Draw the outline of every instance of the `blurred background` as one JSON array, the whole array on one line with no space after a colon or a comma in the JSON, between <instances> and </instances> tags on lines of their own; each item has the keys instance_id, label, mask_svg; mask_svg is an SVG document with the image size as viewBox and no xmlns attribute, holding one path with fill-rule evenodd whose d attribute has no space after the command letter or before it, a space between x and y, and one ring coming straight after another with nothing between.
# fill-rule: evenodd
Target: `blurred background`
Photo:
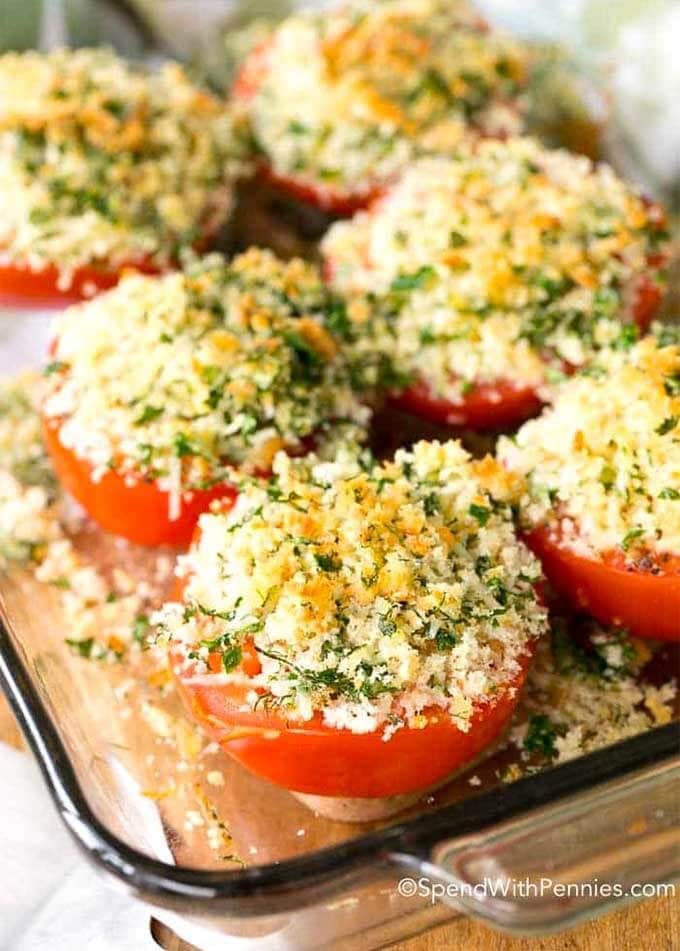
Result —
<instances>
[{"instance_id":1,"label":"blurred background","mask_svg":"<svg viewBox=\"0 0 680 951\"><path fill-rule=\"evenodd\" d=\"M477 0L476 6L493 23L537 44L540 53L536 72L535 119L538 125L549 115L550 121L581 122L590 118L605 129L601 149L619 168L676 211L680 210L680 1L672 0ZM132 58L174 57L188 61L196 74L218 88L227 88L236 61L272 20L279 19L297 5L289 0L0 0L0 50L51 47L63 45L109 44Z\"/></svg>"}]
</instances>

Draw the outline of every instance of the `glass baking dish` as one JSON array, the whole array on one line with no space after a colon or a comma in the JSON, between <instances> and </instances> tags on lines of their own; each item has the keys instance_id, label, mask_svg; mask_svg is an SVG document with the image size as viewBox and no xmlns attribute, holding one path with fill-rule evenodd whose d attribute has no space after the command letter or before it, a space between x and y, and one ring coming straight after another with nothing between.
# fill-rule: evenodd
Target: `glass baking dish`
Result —
<instances>
[{"instance_id":1,"label":"glass baking dish","mask_svg":"<svg viewBox=\"0 0 680 951\"><path fill-rule=\"evenodd\" d=\"M39 764L60 816L92 864L152 906L202 920L223 934L249 939L253 947L377 947L441 923L461 911L513 932L533 934L564 928L632 899L636 886L671 882L680 877L678 727L671 724L532 776L363 834L360 827L334 829L336 842L242 869L217 871L182 837L182 825L153 808L131 779L122 745L100 722L112 700L110 692L90 704L106 681L90 675L86 687L74 679L70 657L55 650L41 611L22 616L16 593L27 579L4 579L1 607L0 681ZM238 768L224 765L231 793L244 804L252 840L270 837L270 853L291 851L285 828L305 829L314 838L314 823L285 793L259 788L257 812L251 810L255 782ZM565 899L555 894L548 881L591 886ZM510 883L510 895L492 894L482 886L486 882ZM617 887L594 889L597 882Z\"/></svg>"},{"instance_id":2,"label":"glass baking dish","mask_svg":"<svg viewBox=\"0 0 680 951\"><path fill-rule=\"evenodd\" d=\"M514 782L498 782L503 751L477 767L478 790L463 777L416 808L378 827L345 824L318 818L286 793L259 781L209 746L199 747L172 694L161 701L157 685L139 675L134 701L143 717L131 716L130 669L84 660L65 646L71 631L60 611L58 591L38 582L25 568L0 569L0 682L37 759L60 816L94 867L149 904L176 932L201 922L193 941L207 949L221 934L239 938L245 948L379 947L437 925L463 912L515 933L536 934L563 928L638 897L637 889L680 879L679 811L680 736L676 722ZM43 353L48 323L44 315L0 315L0 369L6 372ZM140 579L152 576L159 555L126 546L87 527L74 541L104 571L120 564ZM216 830L209 848L203 826ZM241 868L231 852L245 859Z\"/></svg>"}]
</instances>

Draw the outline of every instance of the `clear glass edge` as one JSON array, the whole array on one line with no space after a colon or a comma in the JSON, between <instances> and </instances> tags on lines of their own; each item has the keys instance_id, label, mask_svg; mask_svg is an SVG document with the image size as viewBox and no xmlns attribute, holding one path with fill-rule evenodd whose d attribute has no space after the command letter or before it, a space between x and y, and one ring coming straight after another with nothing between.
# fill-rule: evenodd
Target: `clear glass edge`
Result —
<instances>
[{"instance_id":1,"label":"clear glass edge","mask_svg":"<svg viewBox=\"0 0 680 951\"><path fill-rule=\"evenodd\" d=\"M57 725L53 723L0 618L0 683L35 754L57 810L84 853L98 868L123 883L129 891L154 905L200 915L224 911L240 919L299 909L319 902L356 884L358 874L378 879L399 868L415 869L439 883L471 881L452 870L451 855L464 855L473 842L478 851L493 841L511 842L519 827L565 813L592 815L593 796L599 803L622 788L634 788L678 768L678 724L671 724L517 782L339 845L274 865L226 872L203 871L171 865L146 856L117 839L93 814L68 759ZM602 902L578 909L548 909L539 921L533 923L519 913L517 902L494 902L452 901L451 905L503 929L536 932L566 926L584 916L606 910L612 903ZM674 874L680 874L680 861Z\"/></svg>"}]
</instances>

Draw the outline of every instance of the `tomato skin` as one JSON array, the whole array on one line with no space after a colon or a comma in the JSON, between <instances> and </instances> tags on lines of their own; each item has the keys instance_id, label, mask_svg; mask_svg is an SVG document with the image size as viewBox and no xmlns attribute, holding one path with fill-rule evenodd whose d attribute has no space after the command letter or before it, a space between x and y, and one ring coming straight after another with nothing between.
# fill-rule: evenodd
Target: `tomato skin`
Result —
<instances>
[{"instance_id":1,"label":"tomato skin","mask_svg":"<svg viewBox=\"0 0 680 951\"><path fill-rule=\"evenodd\" d=\"M91 297L93 288L98 292L112 288L117 284L123 271L129 268L148 274L158 274L160 270L148 260L141 260L113 270L91 266L84 266L75 270L70 287L65 290L59 289L59 271L55 266L49 265L38 271L23 266L0 265L0 306L23 309L56 309L65 307Z\"/></svg>"},{"instance_id":2,"label":"tomato skin","mask_svg":"<svg viewBox=\"0 0 680 951\"><path fill-rule=\"evenodd\" d=\"M334 186L328 183L301 176L287 175L278 172L266 163L260 163L258 170L259 177L274 188L303 203L311 206L335 218L343 218L350 217L355 213L368 207L381 195L381 188L376 185L369 185L359 190L353 191Z\"/></svg>"},{"instance_id":3,"label":"tomato skin","mask_svg":"<svg viewBox=\"0 0 680 951\"><path fill-rule=\"evenodd\" d=\"M632 307L633 318L640 331L644 333L648 330L663 300L663 291L658 282L654 280L652 274L643 274L638 280L634 289L634 297Z\"/></svg>"},{"instance_id":4,"label":"tomato skin","mask_svg":"<svg viewBox=\"0 0 680 951\"><path fill-rule=\"evenodd\" d=\"M462 397L461 402L454 403L444 398L432 396L426 383L416 382L400 393L390 394L389 402L399 409L438 424L482 430L494 429L519 423L538 413L541 409L542 403L533 387L516 387L504 380L493 383L477 383L471 392Z\"/></svg>"},{"instance_id":5,"label":"tomato skin","mask_svg":"<svg viewBox=\"0 0 680 951\"><path fill-rule=\"evenodd\" d=\"M237 494L235 487L229 484L220 484L204 490L194 490L189 497L182 496L179 517L172 521L169 517L169 494L159 489L155 481L138 480L129 486L125 477L114 471L109 471L98 481L92 481L92 464L79 458L60 442L58 425L46 420L43 427L44 441L60 483L103 529L140 545L151 546L168 545L186 548L189 544L198 518L216 498L221 500L226 508L234 504Z\"/></svg>"},{"instance_id":6,"label":"tomato skin","mask_svg":"<svg viewBox=\"0 0 680 951\"><path fill-rule=\"evenodd\" d=\"M192 680L191 671L184 671L176 655L172 660L179 692L192 716L223 750L256 775L274 784L293 791L315 795L345 797L380 798L423 790L444 779L475 758L501 734L513 712L530 663L531 651L520 660L521 670L511 684L496 696L494 703L476 704L468 732L462 732L445 713L423 729L401 728L385 742L381 732L361 734L325 726L319 714L305 724L291 724L275 713L247 708L247 682L241 685L210 682L210 673ZM248 671L254 672L253 661L248 656Z\"/></svg>"},{"instance_id":7,"label":"tomato skin","mask_svg":"<svg viewBox=\"0 0 680 951\"><path fill-rule=\"evenodd\" d=\"M585 557L575 553L561 542L559 536L547 526L540 526L526 535L525 541L540 560L546 575L553 586L578 610L586 611L602 624L624 628L637 637L680 642L680 555L658 556L644 567L626 565L623 553L612 552L599 559Z\"/></svg>"}]
</instances>

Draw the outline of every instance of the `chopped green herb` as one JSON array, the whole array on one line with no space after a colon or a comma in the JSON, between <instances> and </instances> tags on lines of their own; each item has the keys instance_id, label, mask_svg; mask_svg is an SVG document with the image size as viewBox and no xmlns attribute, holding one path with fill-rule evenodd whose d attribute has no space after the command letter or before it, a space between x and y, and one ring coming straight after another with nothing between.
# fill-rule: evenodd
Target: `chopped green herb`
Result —
<instances>
[{"instance_id":1,"label":"chopped green herb","mask_svg":"<svg viewBox=\"0 0 680 951\"><path fill-rule=\"evenodd\" d=\"M441 507L440 499L437 494L433 492L427 495L423 500L424 511L427 516L432 516L439 512Z\"/></svg>"},{"instance_id":2,"label":"chopped green herb","mask_svg":"<svg viewBox=\"0 0 680 951\"><path fill-rule=\"evenodd\" d=\"M95 641L93 637L82 639L73 639L67 638L66 641L67 645L73 649L78 655L89 660L92 657Z\"/></svg>"},{"instance_id":3,"label":"chopped green herb","mask_svg":"<svg viewBox=\"0 0 680 951\"><path fill-rule=\"evenodd\" d=\"M491 510L490 508L473 503L469 507L468 511L470 515L476 519L480 526L484 527L487 523L491 515Z\"/></svg>"},{"instance_id":4,"label":"chopped green herb","mask_svg":"<svg viewBox=\"0 0 680 951\"><path fill-rule=\"evenodd\" d=\"M150 405L146 405L139 417L134 420L134 425L139 426L143 425L156 419L163 414L163 408Z\"/></svg>"},{"instance_id":5,"label":"chopped green herb","mask_svg":"<svg viewBox=\"0 0 680 951\"><path fill-rule=\"evenodd\" d=\"M145 645L150 626L150 622L148 616L145 614L140 614L135 619L133 624L132 633L133 640L140 645Z\"/></svg>"},{"instance_id":6,"label":"chopped green herb","mask_svg":"<svg viewBox=\"0 0 680 951\"><path fill-rule=\"evenodd\" d=\"M525 750L532 753L539 753L551 758L555 756L557 752L555 742L557 735L556 729L548 716L544 714L534 714L530 719L524 745Z\"/></svg>"},{"instance_id":7,"label":"chopped green herb","mask_svg":"<svg viewBox=\"0 0 680 951\"><path fill-rule=\"evenodd\" d=\"M68 369L68 363L61 361L50 361L45 367L43 371L44 375L50 375L54 373L61 372Z\"/></svg>"},{"instance_id":8,"label":"chopped green herb","mask_svg":"<svg viewBox=\"0 0 680 951\"><path fill-rule=\"evenodd\" d=\"M408 291L425 287L435 275L435 271L433 267L429 266L423 266L416 272L409 274L403 273L397 276L392 282L389 289L394 292L401 292Z\"/></svg>"},{"instance_id":9,"label":"chopped green herb","mask_svg":"<svg viewBox=\"0 0 680 951\"><path fill-rule=\"evenodd\" d=\"M224 671L228 673L234 670L241 663L242 657L242 650L240 646L235 645L231 645L222 652L222 664Z\"/></svg>"},{"instance_id":10,"label":"chopped green herb","mask_svg":"<svg viewBox=\"0 0 680 951\"><path fill-rule=\"evenodd\" d=\"M455 248L459 248L467 245L468 241L466 237L459 232L452 229L449 234L449 243L450 247Z\"/></svg>"},{"instance_id":11,"label":"chopped green herb","mask_svg":"<svg viewBox=\"0 0 680 951\"><path fill-rule=\"evenodd\" d=\"M184 433L180 432L175 435L173 442L174 451L176 456L180 458L199 455L199 450L195 447Z\"/></svg>"},{"instance_id":12,"label":"chopped green herb","mask_svg":"<svg viewBox=\"0 0 680 951\"><path fill-rule=\"evenodd\" d=\"M680 371L665 377L664 383L664 387L667 394L672 397L680 396Z\"/></svg>"},{"instance_id":13,"label":"chopped green herb","mask_svg":"<svg viewBox=\"0 0 680 951\"><path fill-rule=\"evenodd\" d=\"M296 135L301 135L305 134L309 131L308 126L301 122L297 120L291 120L288 125L288 130L291 134Z\"/></svg>"},{"instance_id":14,"label":"chopped green herb","mask_svg":"<svg viewBox=\"0 0 680 951\"><path fill-rule=\"evenodd\" d=\"M622 327L617 338L612 343L612 348L618 350L628 350L632 348L637 341L639 337L637 326L633 324L625 324Z\"/></svg>"},{"instance_id":15,"label":"chopped green herb","mask_svg":"<svg viewBox=\"0 0 680 951\"><path fill-rule=\"evenodd\" d=\"M665 435L673 430L677 425L680 417L676 416L671 416L664 419L662 423L656 428L655 432L659 435Z\"/></svg>"},{"instance_id":16,"label":"chopped green herb","mask_svg":"<svg viewBox=\"0 0 680 951\"><path fill-rule=\"evenodd\" d=\"M621 543L621 548L627 552L633 542L644 535L644 529L640 527L632 529L626 533Z\"/></svg>"},{"instance_id":17,"label":"chopped green herb","mask_svg":"<svg viewBox=\"0 0 680 951\"><path fill-rule=\"evenodd\" d=\"M316 562L323 571L331 573L337 573L342 567L342 562L340 559L328 554L316 554L315 552L314 557Z\"/></svg>"}]
</instances>

